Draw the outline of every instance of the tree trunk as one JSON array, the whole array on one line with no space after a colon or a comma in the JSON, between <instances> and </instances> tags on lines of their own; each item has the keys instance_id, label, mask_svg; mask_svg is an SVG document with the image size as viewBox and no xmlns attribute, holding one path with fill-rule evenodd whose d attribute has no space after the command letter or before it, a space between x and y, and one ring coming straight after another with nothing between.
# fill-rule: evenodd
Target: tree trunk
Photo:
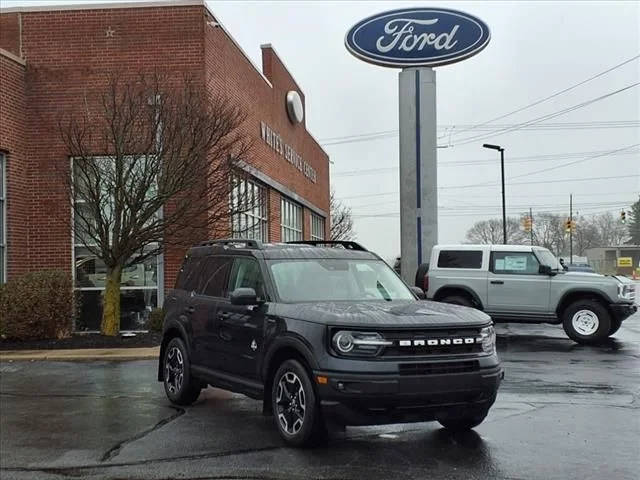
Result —
<instances>
[{"instance_id":1,"label":"tree trunk","mask_svg":"<svg viewBox=\"0 0 640 480\"><path fill-rule=\"evenodd\" d=\"M109 269L107 275L103 306L103 313L101 325L101 335L114 336L118 335L120 327L120 288L122 267L119 265Z\"/></svg>"}]
</instances>

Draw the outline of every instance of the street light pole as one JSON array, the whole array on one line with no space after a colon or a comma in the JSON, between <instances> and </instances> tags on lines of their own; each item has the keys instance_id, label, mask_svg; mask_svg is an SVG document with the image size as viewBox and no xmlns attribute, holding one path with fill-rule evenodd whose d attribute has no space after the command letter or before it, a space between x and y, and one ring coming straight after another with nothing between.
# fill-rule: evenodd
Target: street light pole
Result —
<instances>
[{"instance_id":1,"label":"street light pole","mask_svg":"<svg viewBox=\"0 0 640 480\"><path fill-rule=\"evenodd\" d=\"M503 244L507 244L507 230L506 213L505 190L504 160L504 148L498 145L487 144L483 144L483 147L489 149L496 150L500 152L501 164L501 174L502 196L502 212L503 234Z\"/></svg>"}]
</instances>

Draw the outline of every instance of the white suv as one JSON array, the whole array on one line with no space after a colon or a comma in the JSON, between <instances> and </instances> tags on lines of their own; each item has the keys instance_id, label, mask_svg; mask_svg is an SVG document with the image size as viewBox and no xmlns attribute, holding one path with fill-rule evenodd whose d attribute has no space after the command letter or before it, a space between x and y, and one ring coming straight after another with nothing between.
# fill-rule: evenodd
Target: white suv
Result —
<instances>
[{"instance_id":1,"label":"white suv","mask_svg":"<svg viewBox=\"0 0 640 480\"><path fill-rule=\"evenodd\" d=\"M580 272L565 272L554 255L544 247L513 245L438 245L433 248L430 263L421 265L416 275L416 285L425 291L428 299L473 307L484 311L496 321L562 324L568 336L577 342L588 344L596 343L613 334L620 328L622 321L636 312L634 285L624 277L609 276Z\"/></svg>"}]
</instances>

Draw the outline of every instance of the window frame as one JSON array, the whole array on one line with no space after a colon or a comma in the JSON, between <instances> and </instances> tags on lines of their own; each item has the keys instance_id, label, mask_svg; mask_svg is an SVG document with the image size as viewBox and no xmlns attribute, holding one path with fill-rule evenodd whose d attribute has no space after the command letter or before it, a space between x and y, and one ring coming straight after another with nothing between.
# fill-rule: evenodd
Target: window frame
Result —
<instances>
[{"instance_id":1,"label":"window frame","mask_svg":"<svg viewBox=\"0 0 640 480\"><path fill-rule=\"evenodd\" d=\"M281 229L281 242L300 241L304 240L304 211L303 206L286 197L282 196L281 199L280 223Z\"/></svg>"},{"instance_id":2,"label":"window frame","mask_svg":"<svg viewBox=\"0 0 640 480\"><path fill-rule=\"evenodd\" d=\"M231 230L232 238L245 238L257 240L264 242L269 242L269 213L268 188L252 178L242 178L234 176L232 180L232 186L230 194L230 202L233 209L242 202L243 197L249 192L249 187L254 200L257 192L260 198L252 208L246 211L233 213L231 217ZM256 238L254 234L257 228L260 238ZM251 220L251 227L248 226Z\"/></svg>"},{"instance_id":3,"label":"window frame","mask_svg":"<svg viewBox=\"0 0 640 480\"><path fill-rule=\"evenodd\" d=\"M152 299L155 290L156 305L151 304L146 307L157 308L163 306L165 289L164 282L164 253L161 252L155 256L156 285L129 286L120 284L120 294L130 291L149 291ZM94 292L98 291L102 292L106 290L106 286L98 286L90 287L77 285L77 270L76 261L78 256L77 249L95 245L96 244L76 243L76 235L75 208L71 208L71 266L73 290L80 292ZM71 181L73 185L75 171L74 166L74 157L70 157L70 171ZM79 318L74 318L73 325L73 331L92 332L96 332L100 329L95 330L78 330L78 322ZM83 199L77 200L75 192L71 191L72 196L71 201L75 204L81 204L86 202ZM108 158L100 155L96 155L90 158L98 160ZM144 332L149 330L123 330L123 332ZM157 215L162 215L162 208ZM150 244L154 248L158 244ZM97 257L93 256L89 250L89 256Z\"/></svg>"},{"instance_id":4,"label":"window frame","mask_svg":"<svg viewBox=\"0 0 640 480\"><path fill-rule=\"evenodd\" d=\"M439 269L444 269L467 270L481 270L483 262L484 256L484 250L479 250L465 249L461 250L443 249L438 252L438 256L436 266ZM453 253L454 251L456 254L463 253L478 253L480 256L479 263L477 267L462 267L440 266L441 255L449 253Z\"/></svg>"},{"instance_id":5,"label":"window frame","mask_svg":"<svg viewBox=\"0 0 640 480\"><path fill-rule=\"evenodd\" d=\"M489 270L492 274L497 275L518 275L525 276L540 275L539 270L535 272L521 273L514 271L509 271L495 272L495 255L500 254L531 255L535 260L538 264L538 270L541 263L533 251L514 252L512 251L492 251L490 256L489 263Z\"/></svg>"},{"instance_id":6,"label":"window frame","mask_svg":"<svg viewBox=\"0 0 640 480\"><path fill-rule=\"evenodd\" d=\"M319 240L317 241L325 240L326 226L326 219L323 217L311 211L311 226L310 239L313 240ZM321 235L317 235L318 229L320 229Z\"/></svg>"}]
</instances>

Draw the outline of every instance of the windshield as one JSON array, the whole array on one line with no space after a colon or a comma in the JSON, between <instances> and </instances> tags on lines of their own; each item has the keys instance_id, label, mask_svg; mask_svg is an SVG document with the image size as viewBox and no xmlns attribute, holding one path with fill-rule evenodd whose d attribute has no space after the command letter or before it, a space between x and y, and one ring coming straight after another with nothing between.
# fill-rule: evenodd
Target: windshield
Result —
<instances>
[{"instance_id":1,"label":"windshield","mask_svg":"<svg viewBox=\"0 0 640 480\"><path fill-rule=\"evenodd\" d=\"M387 264L379 260L333 259L305 259L301 260L274 260L268 262L280 298L285 302L339 301L394 300L411 300L415 299L412 293L390 268Z\"/></svg>"},{"instance_id":2,"label":"windshield","mask_svg":"<svg viewBox=\"0 0 640 480\"><path fill-rule=\"evenodd\" d=\"M535 253L541 264L549 266L553 270L563 270L557 259L549 250L543 249L534 249Z\"/></svg>"}]
</instances>

